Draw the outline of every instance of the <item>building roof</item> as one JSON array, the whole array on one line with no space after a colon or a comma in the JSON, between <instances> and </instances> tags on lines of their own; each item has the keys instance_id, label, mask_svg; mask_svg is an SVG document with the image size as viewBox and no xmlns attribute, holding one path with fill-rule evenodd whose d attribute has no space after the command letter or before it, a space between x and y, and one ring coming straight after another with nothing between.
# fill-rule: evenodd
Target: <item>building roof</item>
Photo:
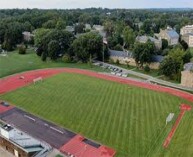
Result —
<instances>
[{"instance_id":1,"label":"building roof","mask_svg":"<svg viewBox=\"0 0 193 157\"><path fill-rule=\"evenodd\" d=\"M193 25L187 25L183 27L181 28L193 28Z\"/></svg>"},{"instance_id":2,"label":"building roof","mask_svg":"<svg viewBox=\"0 0 193 157\"><path fill-rule=\"evenodd\" d=\"M47 145L46 147L45 144L25 133L7 124L7 125L2 126L1 128L7 131L8 132L10 132L11 130L10 137L7 139L8 138L4 136L4 135L0 133L0 137L1 136L13 143L17 146L24 150L24 151L28 153L33 152L37 152L41 151L45 149L47 149Z\"/></svg>"},{"instance_id":3,"label":"building roof","mask_svg":"<svg viewBox=\"0 0 193 157\"><path fill-rule=\"evenodd\" d=\"M193 63L188 63L184 65L184 70L187 71L192 71L193 69Z\"/></svg>"},{"instance_id":4,"label":"building roof","mask_svg":"<svg viewBox=\"0 0 193 157\"><path fill-rule=\"evenodd\" d=\"M183 35L182 36L182 37L186 37L193 36L193 33L187 33Z\"/></svg>"},{"instance_id":5,"label":"building roof","mask_svg":"<svg viewBox=\"0 0 193 157\"><path fill-rule=\"evenodd\" d=\"M7 125L2 126L2 130L3 129L9 132L9 131L13 130L13 126L12 128L11 126L6 124Z\"/></svg>"},{"instance_id":6,"label":"building roof","mask_svg":"<svg viewBox=\"0 0 193 157\"><path fill-rule=\"evenodd\" d=\"M66 26L66 31L70 32L74 32L75 31L74 26Z\"/></svg>"},{"instance_id":7,"label":"building roof","mask_svg":"<svg viewBox=\"0 0 193 157\"><path fill-rule=\"evenodd\" d=\"M157 39L150 36L143 35L145 36L139 36L135 39L138 40L140 42L144 42L144 43L148 41L149 40L153 42L159 42L161 41Z\"/></svg>"},{"instance_id":8,"label":"building roof","mask_svg":"<svg viewBox=\"0 0 193 157\"><path fill-rule=\"evenodd\" d=\"M167 33L170 38L179 38L179 34L174 30L173 29L169 29L168 28Z\"/></svg>"},{"instance_id":9,"label":"building roof","mask_svg":"<svg viewBox=\"0 0 193 157\"><path fill-rule=\"evenodd\" d=\"M110 56L119 57L130 57L131 59L132 55L132 52L128 51L129 52L121 51L113 50L109 50L110 52Z\"/></svg>"},{"instance_id":10,"label":"building roof","mask_svg":"<svg viewBox=\"0 0 193 157\"><path fill-rule=\"evenodd\" d=\"M152 58L152 62L159 62L159 63L163 61L164 57L160 55L153 55Z\"/></svg>"}]
</instances>

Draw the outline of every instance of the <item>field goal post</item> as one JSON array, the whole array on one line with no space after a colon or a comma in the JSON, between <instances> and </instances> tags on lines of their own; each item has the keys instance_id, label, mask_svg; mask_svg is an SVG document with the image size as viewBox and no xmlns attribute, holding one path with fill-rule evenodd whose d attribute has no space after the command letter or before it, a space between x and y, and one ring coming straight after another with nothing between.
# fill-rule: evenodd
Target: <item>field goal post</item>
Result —
<instances>
[{"instance_id":1,"label":"field goal post","mask_svg":"<svg viewBox=\"0 0 193 157\"><path fill-rule=\"evenodd\" d=\"M166 120L166 125L170 122L171 122L174 116L174 113L170 113L167 117Z\"/></svg>"},{"instance_id":2,"label":"field goal post","mask_svg":"<svg viewBox=\"0 0 193 157\"><path fill-rule=\"evenodd\" d=\"M39 82L42 82L43 80L43 78L42 77L38 77L38 78L33 79L33 83L35 84Z\"/></svg>"}]
</instances>

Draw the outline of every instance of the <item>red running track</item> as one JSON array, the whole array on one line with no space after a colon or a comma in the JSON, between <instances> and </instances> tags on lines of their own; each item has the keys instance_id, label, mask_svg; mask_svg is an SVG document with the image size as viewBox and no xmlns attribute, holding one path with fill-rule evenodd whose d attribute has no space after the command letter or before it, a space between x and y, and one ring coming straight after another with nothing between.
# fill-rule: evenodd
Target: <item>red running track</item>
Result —
<instances>
[{"instance_id":1,"label":"red running track","mask_svg":"<svg viewBox=\"0 0 193 157\"><path fill-rule=\"evenodd\" d=\"M78 69L68 68L57 68L53 69L43 69L26 72L14 75L1 79L0 80L0 94L3 94L12 91L16 89L27 85L33 82L33 78L34 79L38 77L46 78L57 74L65 72L68 73L74 73L81 74L106 80L107 80L124 84L132 85L135 86L152 90L166 93L174 95L180 97L189 101L193 102L193 95L189 93L175 89L158 85L141 82L113 76L103 74L91 71ZM24 79L20 79L19 77L24 75Z\"/></svg>"},{"instance_id":2,"label":"red running track","mask_svg":"<svg viewBox=\"0 0 193 157\"><path fill-rule=\"evenodd\" d=\"M192 107L188 105L184 104L183 103L180 107L180 111L181 110L179 115L175 123L167 137L165 141L164 142L163 147L166 148L168 147L170 143L172 138L174 135L176 131L178 126L179 126L180 122L182 119L186 111L192 110L191 109Z\"/></svg>"}]
</instances>

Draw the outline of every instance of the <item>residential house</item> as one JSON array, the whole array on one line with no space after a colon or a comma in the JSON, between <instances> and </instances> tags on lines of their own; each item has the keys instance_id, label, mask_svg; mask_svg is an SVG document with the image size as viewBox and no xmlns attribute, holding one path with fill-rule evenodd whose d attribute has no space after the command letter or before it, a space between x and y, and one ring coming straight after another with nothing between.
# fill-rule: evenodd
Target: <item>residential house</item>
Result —
<instances>
[{"instance_id":1,"label":"residential house","mask_svg":"<svg viewBox=\"0 0 193 157\"><path fill-rule=\"evenodd\" d=\"M188 63L184 65L184 71L181 72L181 85L187 87L193 88L193 63Z\"/></svg>"},{"instance_id":2,"label":"residential house","mask_svg":"<svg viewBox=\"0 0 193 157\"><path fill-rule=\"evenodd\" d=\"M136 41L140 42L141 43L145 43L149 40L155 44L155 46L158 50L162 48L162 40L161 39L157 39L149 36L144 36L146 35L142 36L138 36L136 37Z\"/></svg>"},{"instance_id":3,"label":"residential house","mask_svg":"<svg viewBox=\"0 0 193 157\"><path fill-rule=\"evenodd\" d=\"M100 25L93 25L93 29L97 31L97 33L98 31L100 35L104 38L106 37L106 32L104 30L104 26Z\"/></svg>"},{"instance_id":4,"label":"residential house","mask_svg":"<svg viewBox=\"0 0 193 157\"><path fill-rule=\"evenodd\" d=\"M75 31L75 30L74 26L66 26L66 29L65 30L69 32L74 33Z\"/></svg>"},{"instance_id":5,"label":"residential house","mask_svg":"<svg viewBox=\"0 0 193 157\"><path fill-rule=\"evenodd\" d=\"M160 33L158 34L158 38L164 39L167 40L169 45L177 45L179 41L179 34L173 29L169 27L168 28L164 30L160 29Z\"/></svg>"}]
</instances>

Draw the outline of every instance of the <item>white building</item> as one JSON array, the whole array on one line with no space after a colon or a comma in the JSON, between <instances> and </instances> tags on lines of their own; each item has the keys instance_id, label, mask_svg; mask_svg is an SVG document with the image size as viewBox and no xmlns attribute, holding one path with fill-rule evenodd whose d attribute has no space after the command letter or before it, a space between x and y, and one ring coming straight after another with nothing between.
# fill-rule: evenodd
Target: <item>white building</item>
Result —
<instances>
[{"instance_id":1,"label":"white building","mask_svg":"<svg viewBox=\"0 0 193 157\"><path fill-rule=\"evenodd\" d=\"M182 27L180 31L180 33L182 36L186 34L193 33L193 25L189 25Z\"/></svg>"}]
</instances>

